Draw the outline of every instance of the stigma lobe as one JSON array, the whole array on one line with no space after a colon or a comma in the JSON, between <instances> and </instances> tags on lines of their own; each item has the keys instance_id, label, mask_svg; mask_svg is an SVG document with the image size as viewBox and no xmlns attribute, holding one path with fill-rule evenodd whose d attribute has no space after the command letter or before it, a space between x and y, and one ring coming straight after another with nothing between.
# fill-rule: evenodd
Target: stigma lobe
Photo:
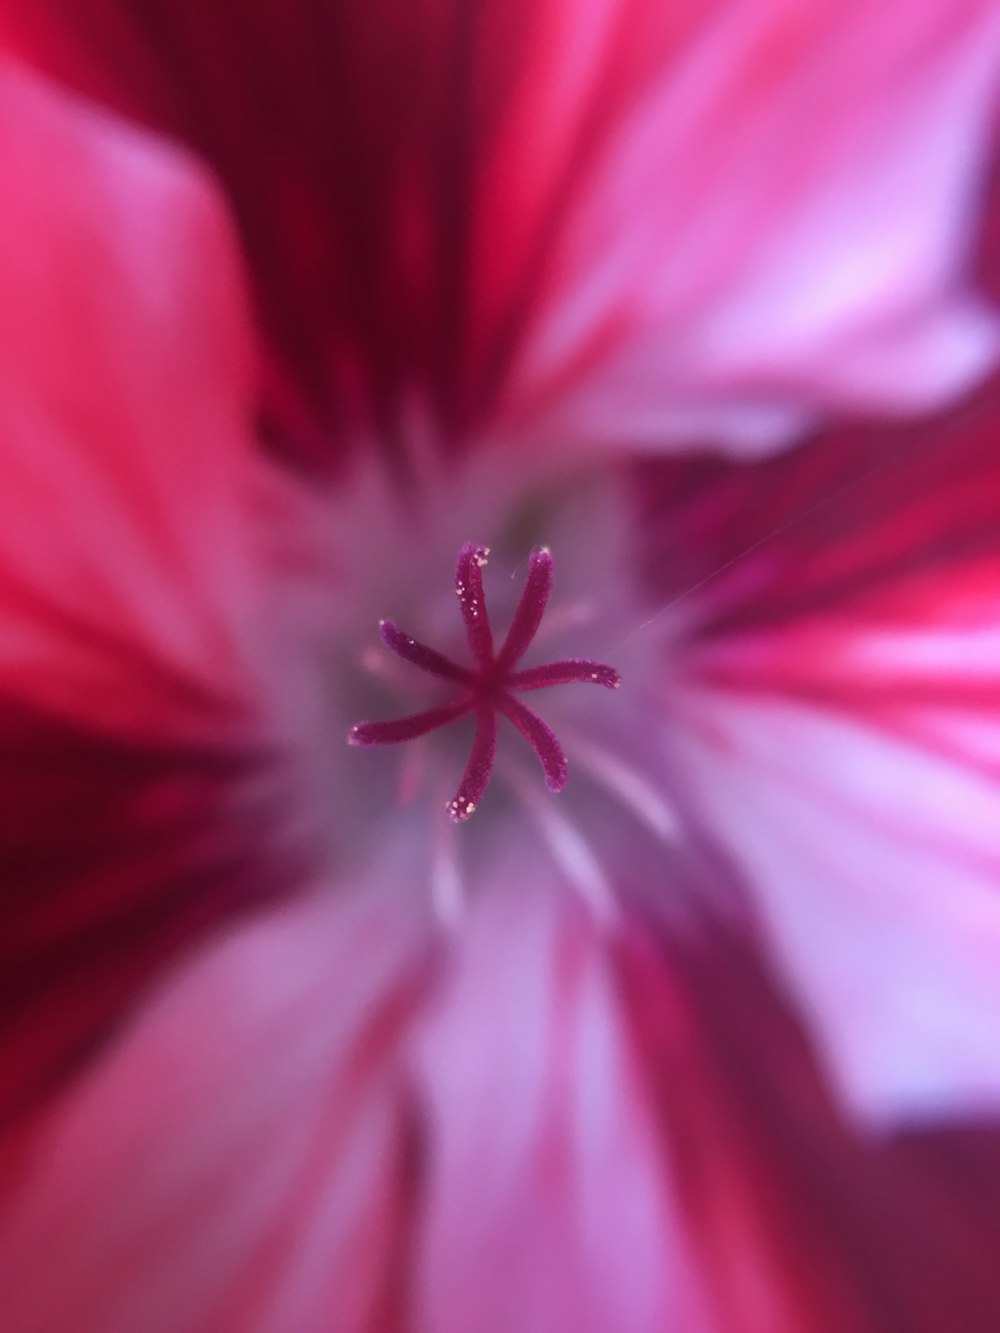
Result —
<instances>
[{"instance_id":1,"label":"stigma lobe","mask_svg":"<svg viewBox=\"0 0 1000 1333\"><path fill-rule=\"evenodd\" d=\"M621 679L615 668L587 659L566 659L521 671L513 670L532 642L542 621L552 585L554 561L545 546L532 552L525 585L502 647L495 654L481 571L488 561L489 548L468 543L459 551L454 582L474 666L464 667L400 630L391 619L380 622L381 642L396 655L427 672L460 686L454 698L435 708L389 721L361 722L350 729L347 743L362 747L399 743L417 738L475 712L476 730L470 757L455 796L445 808L455 822L464 822L476 811L489 783L495 762L499 713L504 715L527 740L541 762L547 787L554 792L562 791L568 779L568 762L556 735L540 717L515 697L516 693L569 683L594 683L617 689Z\"/></svg>"}]
</instances>

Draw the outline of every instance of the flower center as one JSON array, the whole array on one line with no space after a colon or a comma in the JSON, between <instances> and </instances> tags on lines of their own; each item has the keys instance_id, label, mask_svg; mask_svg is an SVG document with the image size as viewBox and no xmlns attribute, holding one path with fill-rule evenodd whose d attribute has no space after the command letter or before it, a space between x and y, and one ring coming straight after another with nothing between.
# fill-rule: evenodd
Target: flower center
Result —
<instances>
[{"instance_id":1,"label":"flower center","mask_svg":"<svg viewBox=\"0 0 1000 1333\"><path fill-rule=\"evenodd\" d=\"M400 743L418 738L474 712L477 726L470 757L455 797L446 804L447 813L458 823L474 814L489 784L495 760L499 714L503 714L527 740L539 758L549 791L560 792L568 779L567 759L556 735L542 719L515 696L520 693L573 682L595 683L614 689L620 685L620 674L610 666L588 659L563 659L517 672L515 668L534 639L543 618L552 585L553 563L550 551L543 547L532 552L525 585L502 647L495 652L481 573L490 553L486 547L466 543L459 553L454 581L473 663L466 668L400 630L391 619L379 622L383 644L401 658L438 677L457 684L458 690L450 700L432 709L387 721L362 722L350 728L348 744L364 747Z\"/></svg>"}]
</instances>

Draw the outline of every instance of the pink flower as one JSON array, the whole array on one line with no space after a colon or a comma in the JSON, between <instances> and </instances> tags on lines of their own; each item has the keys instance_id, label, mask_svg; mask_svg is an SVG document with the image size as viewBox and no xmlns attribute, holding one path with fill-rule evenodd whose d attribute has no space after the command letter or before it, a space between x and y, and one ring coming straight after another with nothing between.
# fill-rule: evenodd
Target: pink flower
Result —
<instances>
[{"instance_id":1,"label":"pink flower","mask_svg":"<svg viewBox=\"0 0 1000 1333\"><path fill-rule=\"evenodd\" d=\"M11 1333L362 1333L954 1332L994 1329L1000 1310L992 1237L997 1205L998 703L1000 382L916 427L838 426L793 445L831 409L925 410L970 387L995 358L997 321L970 275L999 32L987 4L845 4L360 6L241 7L236 28L218 6L118 7L32 5L0 19L0 37L62 78L189 143L227 186L237 231L198 159L7 64L0 80L0 451L0 856L3 862L0 1288ZM393 739L383 720L440 709L479 719L459 828L445 816L470 753L460 725L365 753L343 738ZM618 692L552 688L528 723L510 690L569 678L583 659ZM491 732L496 711L514 718L541 758L553 797L520 738ZM264 335L259 339L243 286L243 247Z\"/></svg>"}]
</instances>

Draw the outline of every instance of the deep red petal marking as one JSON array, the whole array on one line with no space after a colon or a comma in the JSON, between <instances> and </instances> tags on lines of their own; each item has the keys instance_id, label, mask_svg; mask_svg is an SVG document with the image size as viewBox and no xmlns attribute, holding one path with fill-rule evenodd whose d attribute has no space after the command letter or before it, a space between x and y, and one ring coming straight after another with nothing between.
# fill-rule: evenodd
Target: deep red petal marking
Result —
<instances>
[{"instance_id":1,"label":"deep red petal marking","mask_svg":"<svg viewBox=\"0 0 1000 1333\"><path fill-rule=\"evenodd\" d=\"M401 631L391 619L380 622L381 641L398 656L436 676L462 685L462 693L435 708L393 720L360 723L351 729L347 742L360 747L397 743L418 738L475 710L478 724L470 758L455 797L445 807L456 823L465 821L477 810L491 777L496 756L498 712L503 712L538 754L549 790L561 792L568 778L568 761L555 733L540 717L514 697L510 691L529 691L567 683L596 683L615 689L620 683L619 673L611 666L588 659L566 659L516 672L511 671L533 641L543 618L552 584L553 564L548 548L539 548L531 556L525 585L500 654L495 657L482 576L489 548L467 543L458 554L455 584L474 665L467 669Z\"/></svg>"}]
</instances>

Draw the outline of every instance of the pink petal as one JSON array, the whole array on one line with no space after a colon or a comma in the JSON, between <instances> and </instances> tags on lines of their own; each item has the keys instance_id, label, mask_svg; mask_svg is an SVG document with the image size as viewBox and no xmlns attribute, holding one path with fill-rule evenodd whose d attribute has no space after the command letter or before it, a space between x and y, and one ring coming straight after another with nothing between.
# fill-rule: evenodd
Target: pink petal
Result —
<instances>
[{"instance_id":1,"label":"pink petal","mask_svg":"<svg viewBox=\"0 0 1000 1333\"><path fill-rule=\"evenodd\" d=\"M3 492L0 496L0 592L5 610L0 655L5 691L105 725L173 731L176 719L155 721L150 695L162 706L164 690L192 698L235 687L246 673L258 596L245 516L253 358L236 251L219 204L190 163L6 66L0 92L0 171L5 202L2 221L0 343Z\"/></svg>"},{"instance_id":2,"label":"pink petal","mask_svg":"<svg viewBox=\"0 0 1000 1333\"><path fill-rule=\"evenodd\" d=\"M697 1289L657 1166L657 1153L635 1066L630 1058L602 941L567 889L556 890L524 865L497 866L496 891L480 897L463 925L453 975L427 1023L419 1083L429 1103L428 1148L433 1168L426 1181L415 1323L436 1333L563 1333L657 1333L664 1328L703 1329Z\"/></svg>"},{"instance_id":3,"label":"pink petal","mask_svg":"<svg viewBox=\"0 0 1000 1333\"><path fill-rule=\"evenodd\" d=\"M393 451L403 393L414 374L447 378L439 321L449 321L444 298L427 299L442 261L458 273L461 263L453 234L464 213L450 178L456 125L449 94L463 74L460 22L451 1L402 8L392 0L370 3L252 0L235 13L194 0L145 5L141 14L114 0L84 0L73 10L42 0L37 6L0 15L0 38L64 81L127 115L186 141L218 171L233 204L250 261L268 340L266 409L270 443L313 468L326 467L355 440L360 419L366 441Z\"/></svg>"},{"instance_id":4,"label":"pink petal","mask_svg":"<svg viewBox=\"0 0 1000 1333\"><path fill-rule=\"evenodd\" d=\"M678 673L664 684L676 764L692 797L757 889L775 949L831 1068L855 1107L878 1119L948 1109L994 1109L1000 1104L996 1035L1000 1011L1000 852L996 836L1000 821L1000 530L999 383L939 424L875 441L882 463L872 468L872 437L839 432L725 482L708 468L676 485L676 518L650 567L671 569L670 546L699 534L700 563L681 570L696 591L673 606L678 636L669 653Z\"/></svg>"},{"instance_id":5,"label":"pink petal","mask_svg":"<svg viewBox=\"0 0 1000 1333\"><path fill-rule=\"evenodd\" d=\"M315 850L288 829L287 792L266 752L232 744L198 743L132 744L94 735L40 713L0 700L0 801L4 814L0 840L3 892L3 930L0 936L0 1124L27 1107L77 1069L120 1020L152 974L227 915L240 913L267 897L294 888L309 867Z\"/></svg>"},{"instance_id":6,"label":"pink petal","mask_svg":"<svg viewBox=\"0 0 1000 1333\"><path fill-rule=\"evenodd\" d=\"M737 941L709 920L684 943L647 917L641 935L625 937L619 950L620 977L648 1090L657 1109L667 1161L715 1298L719 1327L745 1333L779 1329L794 1333L881 1333L895 1329L924 1333L949 1333L953 1328L990 1333L1000 1304L990 1207L999 1185L997 1121L966 1137L964 1163L960 1157L963 1135L944 1126L892 1143L859 1133L841 1115L793 1012L745 936Z\"/></svg>"},{"instance_id":7,"label":"pink petal","mask_svg":"<svg viewBox=\"0 0 1000 1333\"><path fill-rule=\"evenodd\" d=\"M4 64L0 90L0 476L0 853L4 922L0 950L0 1119L49 1088L95 1046L162 960L221 916L296 882L306 851L287 836L282 772L263 712L256 640L261 590L243 517L252 357L233 242L217 201L189 163Z\"/></svg>"},{"instance_id":8,"label":"pink petal","mask_svg":"<svg viewBox=\"0 0 1000 1333\"><path fill-rule=\"evenodd\" d=\"M66 1098L54 1104L20 1145L6 1145L7 1188L0 1206L0 1268L5 1324L13 1333L74 1328L100 1333L141 1328L146 1333L246 1329L261 1333L359 1333L395 1328L409 1211L413 1128L397 1053L419 986L422 943L419 922L404 893L391 904L374 883L357 893L332 892L242 927L192 961Z\"/></svg>"},{"instance_id":9,"label":"pink petal","mask_svg":"<svg viewBox=\"0 0 1000 1333\"><path fill-rule=\"evenodd\" d=\"M1000 1012L1000 906L996 894L1000 803L995 776L1000 735L995 719L979 724L965 740L960 685L953 704L897 710L898 733L888 708L884 721L774 699L719 692L684 695L678 702L694 740L680 750L692 793L755 885L779 956L824 1051L856 1107L875 1117L1000 1105L1000 1077L996 1057L996 1025ZM863 699L870 671L864 666L852 675L856 691Z\"/></svg>"},{"instance_id":10,"label":"pink petal","mask_svg":"<svg viewBox=\"0 0 1000 1333\"><path fill-rule=\"evenodd\" d=\"M884 410L920 410L971 383L996 352L996 322L965 286L972 197L982 165L1000 37L990 0L923 0L905 7L854 0L765 0L752 4L534 0L398 5L391 1L243 5L238 23L225 10L187 0L134 12L107 0L88 0L69 9L43 1L3 17L0 35L78 86L186 140L220 171L239 217L269 335L269 410L278 446L314 463L362 438L392 456L407 444L407 409L416 396L448 440L492 427L503 435L528 430L532 444L671 447L721 440L737 453L759 453L800 432L833 402Z\"/></svg>"},{"instance_id":11,"label":"pink petal","mask_svg":"<svg viewBox=\"0 0 1000 1333\"><path fill-rule=\"evenodd\" d=\"M992 131L991 94L1000 55L1000 28L992 5L925 3L903 9L818 1L678 10L637 5L615 25L621 7L596 3L553 20L524 79L525 102L515 108L487 208L500 209L516 178L549 206L555 165L575 142L587 167L573 182L572 208L558 200L565 225L546 276L548 303L538 314L520 359L511 406L521 420L540 412L539 434L604 445L617 441L655 449L722 438L738 453L757 453L798 432L829 402L881 409L924 409L969 385L993 361L998 345L996 319L965 285L975 190ZM602 141L574 141L581 88L607 136ZM535 171L521 160L530 97Z\"/></svg>"}]
</instances>

